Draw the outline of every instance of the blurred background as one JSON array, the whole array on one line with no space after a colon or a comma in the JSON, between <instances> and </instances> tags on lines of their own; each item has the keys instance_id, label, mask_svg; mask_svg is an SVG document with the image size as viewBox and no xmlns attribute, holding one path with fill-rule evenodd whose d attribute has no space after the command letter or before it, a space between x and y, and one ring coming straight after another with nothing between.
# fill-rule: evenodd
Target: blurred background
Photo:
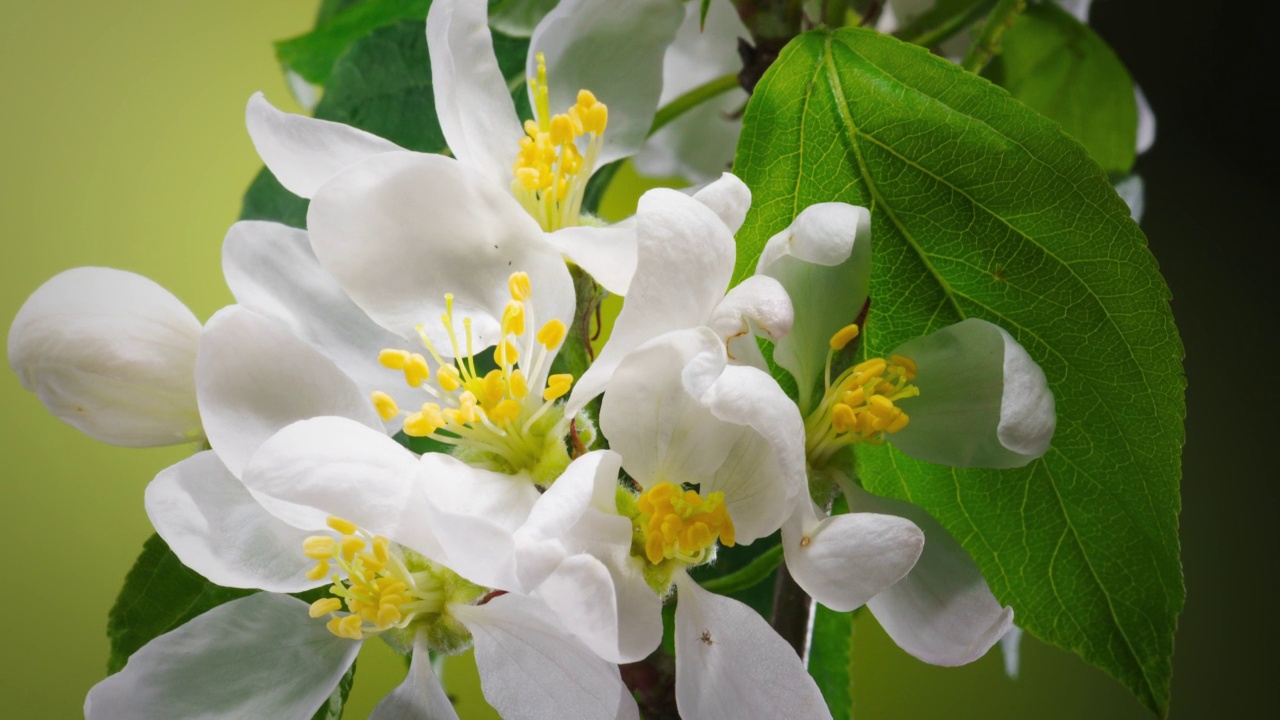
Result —
<instances>
[{"instance_id":1,"label":"blurred background","mask_svg":"<svg viewBox=\"0 0 1280 720\"><path fill-rule=\"evenodd\" d=\"M1144 228L1173 292L1173 307L1187 348L1188 408L1181 528L1188 597L1177 640L1171 717L1280 716L1277 608L1278 472L1264 457L1275 435L1276 381L1265 374L1274 362L1276 229L1270 221L1277 191L1275 121L1266 108L1280 106L1265 27L1241 4L1097 0L1091 24L1113 45L1149 98L1159 122L1155 148L1136 163L1148 187ZM243 127L243 103L258 89L283 108L293 109L270 43L310 29L317 0L226 0L210 3L3 0L0 62L0 325L6 328L29 293L56 273L80 265L112 266L144 274L172 291L203 320L231 299L219 272L221 238L238 213L241 194L260 165ZM2 597L6 652L0 657L0 702L6 718L72 718L80 716L84 693L106 674L106 614L151 528L142 508L143 489L156 472L187 455L187 449L132 450L100 445L49 416L6 367L0 373L0 510L9 568ZM1019 680L1005 678L998 651L963 669L934 668L915 661L891 643L868 614L855 623L855 694L858 718L1141 718L1149 716L1121 686L1066 652L1026 639ZM347 718L360 720L405 672L399 659L379 643L367 643ZM462 718L488 718L464 656L450 662Z\"/></svg>"}]
</instances>

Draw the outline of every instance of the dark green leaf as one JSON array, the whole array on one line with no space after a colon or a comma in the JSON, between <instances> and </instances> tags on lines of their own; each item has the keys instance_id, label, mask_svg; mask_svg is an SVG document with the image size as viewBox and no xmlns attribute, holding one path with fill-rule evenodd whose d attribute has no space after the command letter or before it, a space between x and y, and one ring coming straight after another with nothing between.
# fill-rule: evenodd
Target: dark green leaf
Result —
<instances>
[{"instance_id":1,"label":"dark green leaf","mask_svg":"<svg viewBox=\"0 0 1280 720\"><path fill-rule=\"evenodd\" d=\"M988 82L914 46L865 30L809 33L794 40L763 79L748 106L735 169L752 189L755 204L739 234L739 278L749 273L765 241L810 203L839 200L872 208L875 250L871 310L863 337L869 354L884 354L897 344L968 317L986 318L1010 331L1043 367L1057 400L1058 431L1046 456L1021 470L957 470L910 460L888 446L861 448L858 467L868 490L921 504L953 533L979 564L997 597L1015 608L1019 624L1043 640L1075 652L1118 678L1158 714L1167 709L1174 627L1184 599L1177 533L1179 458L1184 435L1182 348L1168 307L1169 292L1136 224L1096 163L1058 127Z\"/></svg>"},{"instance_id":2,"label":"dark green leaf","mask_svg":"<svg viewBox=\"0 0 1280 720\"><path fill-rule=\"evenodd\" d=\"M242 202L240 220L265 220L279 222L292 227L305 228L308 202L285 189L265 166L259 172L246 192Z\"/></svg>"},{"instance_id":3,"label":"dark green leaf","mask_svg":"<svg viewBox=\"0 0 1280 720\"><path fill-rule=\"evenodd\" d=\"M1123 64L1103 39L1056 4L1044 3L1029 6L1002 38L1002 50L984 74L1027 105L1061 124L1063 129L1082 143L1096 162L1110 173L1123 174L1130 170L1134 162L1137 121L1137 112L1132 80Z\"/></svg>"},{"instance_id":4,"label":"dark green leaf","mask_svg":"<svg viewBox=\"0 0 1280 720\"><path fill-rule=\"evenodd\" d=\"M710 6L712 0L701 0L700 15L700 29L705 31L705 26L706 20Z\"/></svg>"},{"instance_id":5,"label":"dark green leaf","mask_svg":"<svg viewBox=\"0 0 1280 720\"><path fill-rule=\"evenodd\" d=\"M835 720L849 720L853 717L851 688L852 684L851 663L852 621L854 613L833 611L820 604L816 604L808 667L809 672L816 682Z\"/></svg>"},{"instance_id":6,"label":"dark green leaf","mask_svg":"<svg viewBox=\"0 0 1280 720\"><path fill-rule=\"evenodd\" d=\"M327 15L314 30L304 35L275 43L277 58L283 65L311 83L322 85L326 84L337 61L353 43L367 36L375 30L395 23L401 20L425 19L431 0L367 0Z\"/></svg>"},{"instance_id":7,"label":"dark green leaf","mask_svg":"<svg viewBox=\"0 0 1280 720\"><path fill-rule=\"evenodd\" d=\"M123 668L129 656L151 640L219 605L249 595L253 591L225 588L215 585L183 565L158 535L154 535L145 542L141 554L127 576L119 596L108 617L107 632L110 644L108 672L113 674Z\"/></svg>"}]
</instances>

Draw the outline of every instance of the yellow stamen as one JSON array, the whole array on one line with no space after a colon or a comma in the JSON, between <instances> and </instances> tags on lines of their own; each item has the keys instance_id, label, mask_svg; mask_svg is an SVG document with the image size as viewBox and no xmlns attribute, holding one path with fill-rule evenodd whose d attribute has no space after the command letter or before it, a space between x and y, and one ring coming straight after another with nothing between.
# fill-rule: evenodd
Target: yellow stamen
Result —
<instances>
[{"instance_id":1,"label":"yellow stamen","mask_svg":"<svg viewBox=\"0 0 1280 720\"><path fill-rule=\"evenodd\" d=\"M399 408L395 401L391 396L384 392L378 391L371 392L371 400L378 414L382 420L388 421L395 417L399 414Z\"/></svg>"},{"instance_id":2,"label":"yellow stamen","mask_svg":"<svg viewBox=\"0 0 1280 720\"><path fill-rule=\"evenodd\" d=\"M318 618L340 610L342 606L341 600L333 597L327 597L318 600L312 603L309 610L309 614L312 619Z\"/></svg>"},{"instance_id":3,"label":"yellow stamen","mask_svg":"<svg viewBox=\"0 0 1280 720\"><path fill-rule=\"evenodd\" d=\"M410 355L409 351L388 348L380 351L378 360L385 368L396 370L402 370L409 361Z\"/></svg>"},{"instance_id":4,"label":"yellow stamen","mask_svg":"<svg viewBox=\"0 0 1280 720\"><path fill-rule=\"evenodd\" d=\"M557 374L549 377L547 386L543 393L543 399L546 401L553 401L563 396L569 392L574 379L573 374Z\"/></svg>"},{"instance_id":5,"label":"yellow stamen","mask_svg":"<svg viewBox=\"0 0 1280 720\"><path fill-rule=\"evenodd\" d=\"M312 536L305 539L303 546L305 555L310 558L320 560L325 560L333 558L336 554L337 542L332 536Z\"/></svg>"},{"instance_id":6,"label":"yellow stamen","mask_svg":"<svg viewBox=\"0 0 1280 720\"><path fill-rule=\"evenodd\" d=\"M821 466L842 447L859 443L882 443L886 435L898 432L909 425L909 417L896 403L900 400L920 395L918 387L909 383L916 378L916 363L903 356L895 355L888 358L871 358L846 370L835 380L831 381L829 364L826 384L827 390L820 404L806 419L806 449L811 466ZM856 325L848 325L830 339L833 352L840 350L857 335Z\"/></svg>"},{"instance_id":7,"label":"yellow stamen","mask_svg":"<svg viewBox=\"0 0 1280 720\"><path fill-rule=\"evenodd\" d=\"M567 329L564 323L558 319L553 319L544 324L538 332L536 336L537 341L543 345L548 349L557 349L567 334Z\"/></svg>"},{"instance_id":8,"label":"yellow stamen","mask_svg":"<svg viewBox=\"0 0 1280 720\"><path fill-rule=\"evenodd\" d=\"M704 498L691 489L683 491L673 483L663 481L637 497L637 506L640 511L640 525L645 537L645 556L651 564L657 564L666 559L676 559L688 564L699 564L709 560L717 540L726 547L735 545L734 526L725 506L723 492L713 492Z\"/></svg>"},{"instance_id":9,"label":"yellow stamen","mask_svg":"<svg viewBox=\"0 0 1280 720\"><path fill-rule=\"evenodd\" d=\"M520 302L527 302L531 296L531 286L530 279L527 273L523 272L515 272L509 278L508 282L510 294L513 300Z\"/></svg>"},{"instance_id":10,"label":"yellow stamen","mask_svg":"<svg viewBox=\"0 0 1280 720\"><path fill-rule=\"evenodd\" d=\"M327 525L335 531L344 535L353 535L357 530L357 526L351 522L335 516L329 516L327 519Z\"/></svg>"},{"instance_id":11,"label":"yellow stamen","mask_svg":"<svg viewBox=\"0 0 1280 720\"><path fill-rule=\"evenodd\" d=\"M855 324L851 324L842 328L833 335L830 340L830 346L832 350L837 351L843 350L849 343L859 335L859 327Z\"/></svg>"}]
</instances>

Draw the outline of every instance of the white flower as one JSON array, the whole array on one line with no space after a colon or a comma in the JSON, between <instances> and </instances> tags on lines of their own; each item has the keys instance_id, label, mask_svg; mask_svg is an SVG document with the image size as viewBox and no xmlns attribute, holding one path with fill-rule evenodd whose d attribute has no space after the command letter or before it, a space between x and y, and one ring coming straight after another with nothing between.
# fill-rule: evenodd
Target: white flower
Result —
<instances>
[{"instance_id":1,"label":"white flower","mask_svg":"<svg viewBox=\"0 0 1280 720\"><path fill-rule=\"evenodd\" d=\"M188 443L204 438L196 406L193 371L201 326L191 311L169 292L145 277L120 270L84 266L58 274L35 291L18 312L8 333L8 360L25 388L37 395L50 413L89 436L115 445L139 447Z\"/></svg>"},{"instance_id":2,"label":"white flower","mask_svg":"<svg viewBox=\"0 0 1280 720\"><path fill-rule=\"evenodd\" d=\"M291 593L332 582L331 595L308 606L291 598L264 593L225 605L153 641L133 656L123 672L99 684L88 697L86 717L310 717L349 665L362 638L383 634L404 646L413 645L414 663L406 682L382 703L373 717L456 717L425 657L428 649L453 653L474 641L486 698L508 718L634 718L638 713L615 668L576 641L542 602L517 591L509 529L524 521L539 495L531 485L509 475L472 468L447 455L429 453L420 459L381 432L346 418L321 417L289 425L260 446L237 480L212 452L201 453L160 474L147 490L147 510L166 540L189 567L222 583ZM447 557L436 537L468 532L471 544ZM498 531L459 526L459 504ZM291 669L277 683L260 683L283 667ZM592 472L589 460L565 473ZM289 662L300 653L309 653L307 662ZM252 662L230 662L235 657L255 658ZM490 594L488 587L513 591Z\"/></svg>"},{"instance_id":3,"label":"white flower","mask_svg":"<svg viewBox=\"0 0 1280 720\"><path fill-rule=\"evenodd\" d=\"M483 0L441 0L430 7L427 28L436 109L444 136L455 159L405 151L383 139L340 124L280 113L257 94L248 103L247 124L260 155L286 189L313 200L307 222L320 257L339 278L364 273L364 269L345 269L328 248L328 237L347 229L342 216L353 213L365 229L409 235L428 252L461 226L475 224L466 235L473 253L487 247L487 235L506 238L527 233L526 224L546 232L548 241L612 292L625 294L634 262L634 239L626 225L601 228L581 224L580 207L587 180L596 167L636 152L651 124L661 88L661 56L678 27L681 10L676 0L638 0L620 5L602 0L566 0L544 17L532 34L527 66L535 120L522 125L494 54ZM353 205L348 192L357 181L363 196L380 198L376 210ZM375 315L363 293L351 293L355 301ZM494 218L486 222L476 210L492 210ZM485 207L458 199L478 196ZM377 213L377 226L364 216Z\"/></svg>"},{"instance_id":4,"label":"white flower","mask_svg":"<svg viewBox=\"0 0 1280 720\"><path fill-rule=\"evenodd\" d=\"M797 582L819 601L841 611L866 602L896 643L914 655L933 664L957 665L980 657L1011 626L1012 610L999 606L972 560L946 531L925 512L907 503L874 497L849 481L832 461L840 451L854 444L888 442L912 457L959 467L1018 467L1045 453L1055 426L1054 402L1042 371L1008 333L985 321L970 319L900 345L886 358L871 358L831 377L834 356L858 335L858 326L850 323L865 306L870 270L870 215L865 209L837 203L807 207L791 226L768 241L756 270L777 279L791 295L796 311L791 333L776 344L773 360L796 378L805 425L805 453L812 481L819 497L838 487L845 492L852 513L829 517L805 497L782 529L787 564ZM854 526L867 516L906 518L924 533L925 547L911 572L887 589L872 593L842 580L841 560L860 550Z\"/></svg>"}]
</instances>

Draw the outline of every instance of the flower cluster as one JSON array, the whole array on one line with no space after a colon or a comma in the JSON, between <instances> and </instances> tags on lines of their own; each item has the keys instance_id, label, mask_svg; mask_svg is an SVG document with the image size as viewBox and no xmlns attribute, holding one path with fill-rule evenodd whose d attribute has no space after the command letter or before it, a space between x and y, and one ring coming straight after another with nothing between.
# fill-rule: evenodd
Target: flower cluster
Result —
<instances>
[{"instance_id":1,"label":"flower cluster","mask_svg":"<svg viewBox=\"0 0 1280 720\"><path fill-rule=\"evenodd\" d=\"M752 200L745 184L726 173L691 194L659 188L644 195L632 220L607 227L582 212L582 193L593 168L639 150L659 99L663 57L686 16L676 0L564 1L534 29L529 61L531 120L522 124L492 54L483 0L435 0L427 24L437 108L453 157L411 152L351 127L279 112L256 95L246 111L253 143L284 187L311 200L305 231L265 222L238 222L225 237L222 268L236 301L201 325L177 299L143 277L86 267L56 277L32 295L10 330L9 358L24 383L59 417L105 442L137 446L202 441L207 448L159 474L146 491L146 510L160 535L186 565L219 585L263 591L227 603L152 641L88 694L85 717L311 717L348 670L362 641L379 636L413 657L408 678L375 710L375 717L456 717L428 657L474 647L487 698L506 718L637 718L638 706L617 667L661 652L663 604L675 603L676 702L684 718L831 717L801 658L755 610L703 588L689 572L716 561L718 548L756 543L780 530L788 571L812 598L838 611L868 605L900 646L930 663L960 664L982 656L1013 622L956 541L920 508L868 494L847 473L850 446L888 442L915 458L962 467L1017 467L1043 454L1054 429L1054 401L1040 369L1008 332L976 318L903 343L886 356L848 362L870 286L870 214L839 202L807 207L764 248L754 276L732 287L736 235ZM626 299L611 335L579 378L562 365L565 345L590 341L572 330L580 313L571 267ZM608 86L585 86L601 69L582 53L604 43L627 59ZM770 373L762 346L795 383L794 397ZM828 515L837 493L843 493L852 512ZM288 594L322 589L310 606Z\"/></svg>"}]
</instances>

